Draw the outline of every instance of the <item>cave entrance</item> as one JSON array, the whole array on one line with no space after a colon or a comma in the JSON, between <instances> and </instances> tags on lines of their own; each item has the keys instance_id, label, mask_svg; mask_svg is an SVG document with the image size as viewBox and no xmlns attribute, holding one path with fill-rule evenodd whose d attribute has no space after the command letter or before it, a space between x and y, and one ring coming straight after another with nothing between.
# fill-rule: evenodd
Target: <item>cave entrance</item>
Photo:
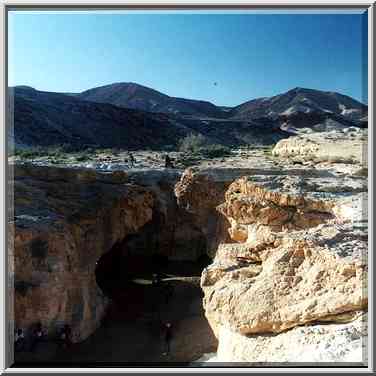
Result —
<instances>
[{"instance_id":1,"label":"cave entrance","mask_svg":"<svg viewBox=\"0 0 376 376\"><path fill-rule=\"evenodd\" d=\"M79 345L80 350L71 355L75 360L79 360L80 353L86 353L94 348L96 353L101 361L142 362L189 362L199 358L205 353L216 351L217 342L205 317L202 302L203 294L199 284L202 270L211 262L210 258L202 254L193 260L180 260L165 255L166 248L161 247L160 237L156 240L147 228L138 234L132 235L117 243L97 261L96 278L99 287L111 300L107 313L100 327L86 342ZM174 332L171 353L167 358L163 354L163 326L167 321L172 323ZM156 284L152 283L154 274L159 274L160 282Z\"/></svg>"},{"instance_id":2,"label":"cave entrance","mask_svg":"<svg viewBox=\"0 0 376 376\"><path fill-rule=\"evenodd\" d=\"M199 283L202 270L212 261L204 253L195 260L187 260L171 259L167 256L159 253L155 246L145 244L149 238L152 242L152 238L142 233L129 236L122 241L118 242L105 254L98 260L96 268L96 281L103 293L111 299L118 310L131 314L132 312L136 315L148 310L154 310L164 302L169 300L169 295L173 294L176 286L187 285L191 284L201 294ZM152 254L147 254L146 250L151 250ZM158 283L153 283L157 277Z\"/></svg>"}]
</instances>

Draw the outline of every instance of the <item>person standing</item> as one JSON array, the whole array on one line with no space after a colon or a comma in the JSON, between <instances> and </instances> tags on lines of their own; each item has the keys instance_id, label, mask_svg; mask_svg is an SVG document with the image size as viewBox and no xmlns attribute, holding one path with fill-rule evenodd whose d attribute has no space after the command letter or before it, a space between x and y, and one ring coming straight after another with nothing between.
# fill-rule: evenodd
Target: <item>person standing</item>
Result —
<instances>
[{"instance_id":1,"label":"person standing","mask_svg":"<svg viewBox=\"0 0 376 376\"><path fill-rule=\"evenodd\" d=\"M70 346L71 344L71 330L70 326L66 324L62 330L60 337L61 343L64 348L66 348Z\"/></svg>"},{"instance_id":2,"label":"person standing","mask_svg":"<svg viewBox=\"0 0 376 376\"><path fill-rule=\"evenodd\" d=\"M133 168L136 162L136 161L132 153L130 151L128 154L131 168Z\"/></svg>"},{"instance_id":3,"label":"person standing","mask_svg":"<svg viewBox=\"0 0 376 376\"><path fill-rule=\"evenodd\" d=\"M15 336L15 350L18 351L22 351L24 347L25 336L24 335L23 329L19 328L20 329L17 329Z\"/></svg>"},{"instance_id":4,"label":"person standing","mask_svg":"<svg viewBox=\"0 0 376 376\"><path fill-rule=\"evenodd\" d=\"M174 166L171 159L167 153L165 156L165 168L174 168Z\"/></svg>"},{"instance_id":5,"label":"person standing","mask_svg":"<svg viewBox=\"0 0 376 376\"><path fill-rule=\"evenodd\" d=\"M38 322L35 329L33 332L32 336L31 351L34 351L36 347L43 339L43 334L42 325L39 321L39 324Z\"/></svg>"},{"instance_id":6,"label":"person standing","mask_svg":"<svg viewBox=\"0 0 376 376\"><path fill-rule=\"evenodd\" d=\"M165 343L165 352L162 354L165 355L169 355L171 349L172 331L172 326L169 322L165 324L165 331L164 335Z\"/></svg>"}]
</instances>

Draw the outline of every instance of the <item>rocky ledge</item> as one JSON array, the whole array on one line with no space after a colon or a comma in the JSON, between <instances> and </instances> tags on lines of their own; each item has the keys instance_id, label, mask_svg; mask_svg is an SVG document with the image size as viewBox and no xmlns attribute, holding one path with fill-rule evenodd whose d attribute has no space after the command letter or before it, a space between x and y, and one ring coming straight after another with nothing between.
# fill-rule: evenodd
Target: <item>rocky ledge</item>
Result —
<instances>
[{"instance_id":1,"label":"rocky ledge","mask_svg":"<svg viewBox=\"0 0 376 376\"><path fill-rule=\"evenodd\" d=\"M297 332L287 330L300 326L321 323L346 323L359 318L367 308L367 294L366 235L351 231L351 222L341 214L337 201L313 198L309 193L293 195L273 188L271 183L262 186L254 182L252 177L243 177L231 184L225 195L225 202L217 207L230 223L229 234L232 242L220 244L213 262L202 274L201 285L204 291L204 308L210 324L219 341L218 361L256 362L277 361L303 361L293 355L294 348L289 351L286 344ZM344 251L350 239L354 243L361 241L362 251L350 253ZM278 352L272 356L265 355L278 345L284 348L284 354ZM330 342L325 335L321 340L327 343L329 351Z\"/></svg>"}]
</instances>

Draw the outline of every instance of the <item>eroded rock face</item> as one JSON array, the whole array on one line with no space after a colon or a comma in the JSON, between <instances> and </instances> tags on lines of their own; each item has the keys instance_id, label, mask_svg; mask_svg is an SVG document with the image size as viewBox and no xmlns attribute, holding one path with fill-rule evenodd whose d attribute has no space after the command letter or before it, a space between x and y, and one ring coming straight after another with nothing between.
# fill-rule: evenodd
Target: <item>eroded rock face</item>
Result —
<instances>
[{"instance_id":1,"label":"eroded rock face","mask_svg":"<svg viewBox=\"0 0 376 376\"><path fill-rule=\"evenodd\" d=\"M215 330L222 325L228 326L234 331L242 334L271 332L278 333L290 328L313 321L331 319L328 317L365 308L367 304L367 297L363 289L366 281L362 266L340 260L323 249L317 248L307 243L288 239L276 248L272 246L258 252L261 262L242 256L243 260L239 260L239 256L233 253L234 260L226 263L222 260L210 266L203 275L201 284L205 292L205 307L208 318Z\"/></svg>"},{"instance_id":2,"label":"eroded rock face","mask_svg":"<svg viewBox=\"0 0 376 376\"><path fill-rule=\"evenodd\" d=\"M205 293L204 304L206 315L214 331L218 335L221 327L225 327L236 333L244 334L265 333L279 333L296 326L320 320L335 321L353 318L353 313L367 307L366 283L367 279L366 266L361 260L356 261L342 258L337 254L329 251L324 238L330 237L331 231L320 232L317 241L311 233L322 226L334 227L337 221L333 203L277 192L273 192L259 186L242 177L231 185L225 195L227 201L218 208L231 222L230 235L238 244L222 244L219 248L214 261L202 274L201 285Z\"/></svg>"},{"instance_id":3,"label":"eroded rock face","mask_svg":"<svg viewBox=\"0 0 376 376\"><path fill-rule=\"evenodd\" d=\"M180 180L175 187L175 193L178 206L184 211L191 214L194 222L201 230L205 236L207 244L207 254L213 257L219 244L223 243L227 243L232 241L228 234L229 223L227 219L218 213L215 207L224 202L225 193L227 189L234 180L245 174L249 173L249 169L236 169L227 168L211 169L189 168L183 174Z\"/></svg>"},{"instance_id":4,"label":"eroded rock face","mask_svg":"<svg viewBox=\"0 0 376 376\"><path fill-rule=\"evenodd\" d=\"M194 215L195 222L205 235L207 242L207 253L212 256L216 248L220 242L228 240L227 232L228 224L225 219L220 217L215 209L223 200L226 189L232 180L221 181L217 181L211 176L191 168L186 170L175 187L175 193L179 207Z\"/></svg>"},{"instance_id":5,"label":"eroded rock face","mask_svg":"<svg viewBox=\"0 0 376 376\"><path fill-rule=\"evenodd\" d=\"M108 300L98 287L95 278L96 261L118 241L135 232L152 219L154 200L153 196L149 190L127 182L127 175L121 172L106 174L85 170L63 169L48 167L40 167L16 166L14 184L15 209L14 222L11 226L15 248L10 248L10 257L15 261L11 268L15 286L15 326L26 328L39 321L48 329L50 334L54 337L57 327L65 323L71 325L74 341L83 340L97 328L104 313Z\"/></svg>"},{"instance_id":6,"label":"eroded rock face","mask_svg":"<svg viewBox=\"0 0 376 376\"><path fill-rule=\"evenodd\" d=\"M319 363L337 364L341 362L346 363L350 362L359 366L367 365L367 319L367 315L359 313L359 317L350 323L342 324L319 324L312 326L300 326L276 335L261 335L257 334L244 336L239 333L234 332L223 326L219 329L219 344L216 362L224 362L224 366L227 362L244 363L248 365L255 362L259 365L271 364L277 366L287 362L291 365L313 365Z\"/></svg>"},{"instance_id":7,"label":"eroded rock face","mask_svg":"<svg viewBox=\"0 0 376 376\"><path fill-rule=\"evenodd\" d=\"M155 199L155 203L153 211L153 219L140 230L132 242L127 243L127 248L132 252L136 250L138 254L142 253L147 256L153 253L165 256L172 260L189 261L195 261L201 256L206 253L206 238L201 228L195 220L194 215L178 205L174 190L175 186L181 177L181 172L173 169L160 170L134 171L129 173L129 177L135 184L144 186L153 193Z\"/></svg>"},{"instance_id":8,"label":"eroded rock face","mask_svg":"<svg viewBox=\"0 0 376 376\"><path fill-rule=\"evenodd\" d=\"M333 202L315 200L307 198L302 195L293 195L270 190L262 187L254 183L245 176L232 183L226 193L225 197L226 201L222 204L218 206L218 210L227 218L231 224L229 232L232 239L239 242L255 243L276 238L272 235L273 231L278 233L290 230L300 230L316 226L321 223L334 219L335 215L333 210L334 206Z\"/></svg>"}]
</instances>

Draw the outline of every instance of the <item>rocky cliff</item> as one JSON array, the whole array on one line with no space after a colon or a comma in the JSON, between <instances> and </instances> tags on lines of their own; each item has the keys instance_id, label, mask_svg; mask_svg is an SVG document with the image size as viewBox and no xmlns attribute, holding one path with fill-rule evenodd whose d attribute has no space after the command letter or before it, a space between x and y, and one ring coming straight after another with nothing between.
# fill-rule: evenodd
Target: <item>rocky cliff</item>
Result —
<instances>
[{"instance_id":1,"label":"rocky cliff","mask_svg":"<svg viewBox=\"0 0 376 376\"><path fill-rule=\"evenodd\" d=\"M102 255L110 250L115 243L122 240L128 235L135 232L152 219L154 200L152 193L146 189L136 185L127 183L126 173L99 174L94 171L20 166L15 166L14 190L15 204L14 222L10 224L14 246L10 248L10 259L15 261L11 266L11 277L14 281L15 291L15 322L18 327L27 328L39 321L48 328L52 337L59 326L66 323L71 325L73 332L73 341L80 341L92 333L99 325L108 301L96 284L95 275L96 263Z\"/></svg>"},{"instance_id":2,"label":"rocky cliff","mask_svg":"<svg viewBox=\"0 0 376 376\"><path fill-rule=\"evenodd\" d=\"M95 278L96 262L119 242L126 253L148 256L157 254L176 260L196 261L203 255L209 254L214 260L203 272L201 280L206 316L219 341L218 361L252 362L297 361L315 351L317 361L360 359L364 342L367 301L367 223L366 219L367 181L361 159L342 160L328 159L318 162L314 160L318 149L313 148L303 159L304 151L290 153L290 144L277 145L272 154L261 151L246 158L246 164L233 157L216 166L197 167L182 171L174 169L135 169L127 171L101 172L80 168L59 168L16 164L10 190L14 191L15 207L14 220L10 224L10 269L15 288L15 326L28 327L40 320L52 333L65 322L72 326L75 341L84 340L99 326L108 303ZM343 142L361 141L362 133L355 137L349 132ZM300 345L301 354L288 345L289 341ZM321 135L331 144L330 135ZM276 349L271 357L267 349Z\"/></svg>"},{"instance_id":3,"label":"rocky cliff","mask_svg":"<svg viewBox=\"0 0 376 376\"><path fill-rule=\"evenodd\" d=\"M367 268L365 257L345 254L342 247L350 239L340 236L341 232L349 232L349 226L332 200L321 200L305 195L294 195L256 184L250 178L244 177L230 185L225 195L225 202L217 208L227 219L230 224L229 233L232 240L237 243L220 244L213 263L202 273L201 284L205 294L204 305L206 316L219 340L218 356L220 361L257 362L270 361L274 358L282 362L295 357L288 351L280 336L269 336L281 333L288 340L287 330L298 326L321 322L344 323L358 318L367 307ZM274 348L278 341L285 349L285 355L266 356L267 347ZM358 234L352 234L352 241L356 243ZM365 237L362 251L366 251ZM255 350L261 347L265 348L259 353Z\"/></svg>"},{"instance_id":4,"label":"rocky cliff","mask_svg":"<svg viewBox=\"0 0 376 376\"><path fill-rule=\"evenodd\" d=\"M222 227L224 220L217 225L217 220L222 218L214 209L223 199L226 185L246 171L236 171L229 175L213 174L210 178L203 172L197 175L189 189L194 189L205 180L203 186L212 196L208 196L208 205L200 211L189 211L183 204L185 192L183 187L189 173L184 174L180 182L181 172L174 170L161 170L101 172L85 169L45 167L25 164L14 166L14 177L10 189L14 196L14 219L10 224L10 264L12 283L15 287L14 306L16 327L31 328L36 322L42 322L52 336L56 335L56 330L65 323L72 325L75 342L86 338L99 326L109 300L97 285L96 276L97 262L117 244L125 253L149 258L156 254L175 260L195 261L212 250L221 235L227 233ZM215 196L217 200L210 205L210 198ZM197 202L194 194L191 201L195 206ZM124 270L130 267L124 264Z\"/></svg>"}]
</instances>

